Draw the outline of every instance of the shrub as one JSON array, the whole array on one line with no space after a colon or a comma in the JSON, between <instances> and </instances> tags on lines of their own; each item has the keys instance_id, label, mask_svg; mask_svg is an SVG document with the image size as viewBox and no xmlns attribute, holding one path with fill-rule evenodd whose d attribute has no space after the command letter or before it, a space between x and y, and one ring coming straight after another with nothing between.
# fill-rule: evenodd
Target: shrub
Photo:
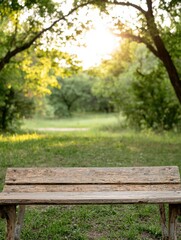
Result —
<instances>
[{"instance_id":1,"label":"shrub","mask_svg":"<svg viewBox=\"0 0 181 240\"><path fill-rule=\"evenodd\" d=\"M173 128L180 122L181 118L181 108L179 103L168 80L163 71L163 69L159 67L148 74L142 74L138 71L135 75L135 78L131 84L130 89L131 95L127 98L121 103L123 113L126 115L129 120L131 125L138 126L136 127L143 128L162 129L169 130Z\"/></svg>"},{"instance_id":2,"label":"shrub","mask_svg":"<svg viewBox=\"0 0 181 240\"><path fill-rule=\"evenodd\" d=\"M33 100L27 97L21 92L16 91L12 88L14 87L9 87L9 88L1 83L0 86L0 131L5 132L14 130L18 128L20 124L20 120L24 117L28 117L32 116L34 109L34 105Z\"/></svg>"}]
</instances>

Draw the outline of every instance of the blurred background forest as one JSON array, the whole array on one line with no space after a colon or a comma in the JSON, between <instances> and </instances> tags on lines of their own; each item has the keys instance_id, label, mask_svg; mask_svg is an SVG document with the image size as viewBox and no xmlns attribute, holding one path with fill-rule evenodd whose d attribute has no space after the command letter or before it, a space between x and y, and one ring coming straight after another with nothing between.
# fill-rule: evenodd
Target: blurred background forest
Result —
<instances>
[{"instance_id":1,"label":"blurred background forest","mask_svg":"<svg viewBox=\"0 0 181 240\"><path fill-rule=\"evenodd\" d=\"M25 119L37 118L54 119L70 118L76 114L98 113L119 114L125 118L124 126L130 126L139 129L168 130L180 131L181 123L181 82L180 78L181 72L181 6L180 1L173 0L169 1L160 0L156 1L147 0L143 1L101 1L97 0L91 1L64 1L46 0L42 1L16 0L6 1L1 0L0 7L1 14L0 19L0 116L0 132L18 131ZM117 41L116 47L112 51L106 52L113 40L107 36L95 35L99 33L94 31L86 38L86 33L94 29L97 21L93 16L97 16L101 19L105 19L104 25ZM100 48L104 43L105 56L94 55L94 58L98 60L88 66L83 63L91 61L91 52L97 51L96 47ZM85 50L84 59L79 58L79 52ZM90 51L86 51L89 42L94 43ZM77 48L77 53L71 50Z\"/></svg>"}]
</instances>

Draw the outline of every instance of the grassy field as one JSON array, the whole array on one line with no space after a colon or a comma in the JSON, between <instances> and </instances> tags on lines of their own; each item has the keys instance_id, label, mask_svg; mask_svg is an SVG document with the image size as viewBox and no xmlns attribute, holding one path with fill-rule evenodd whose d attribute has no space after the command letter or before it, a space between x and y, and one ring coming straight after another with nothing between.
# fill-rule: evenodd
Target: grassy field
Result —
<instances>
[{"instance_id":1,"label":"grassy field","mask_svg":"<svg viewBox=\"0 0 181 240\"><path fill-rule=\"evenodd\" d=\"M57 120L39 119L31 119L24 121L23 129L32 129L36 130L40 128L84 128L97 129L101 127L106 126L114 125L123 121L123 117L118 115L119 114L93 114L95 115L89 114L84 115L80 114L77 114L70 118L65 118Z\"/></svg>"},{"instance_id":2,"label":"grassy field","mask_svg":"<svg viewBox=\"0 0 181 240\"><path fill-rule=\"evenodd\" d=\"M145 132L136 132L116 127L120 125L120 118L118 123L118 118L114 116L99 115L93 116L90 115L81 120L79 117L69 120L56 121L34 120L25 122L24 129L33 129L31 132L14 135L4 136L0 136L0 162L1 166L0 175L0 186L2 190L5 173L7 167L33 167L37 166L48 167L65 167L69 166L94 167L100 166L109 167L125 166L178 165L181 171L181 135L172 133L155 134L149 131ZM161 239L161 232L159 220L158 207L154 205L110 205L108 206L69 206L47 207L43 206L35 207L28 207L26 215L24 228L22 234L22 240L109 240L148 240ZM89 131L56 132L34 131L40 128L52 127L59 128L76 127L80 128L85 127L90 127ZM4 240L4 223L1 219L0 224L0 240ZM181 235L179 234L178 240L181 240Z\"/></svg>"}]
</instances>

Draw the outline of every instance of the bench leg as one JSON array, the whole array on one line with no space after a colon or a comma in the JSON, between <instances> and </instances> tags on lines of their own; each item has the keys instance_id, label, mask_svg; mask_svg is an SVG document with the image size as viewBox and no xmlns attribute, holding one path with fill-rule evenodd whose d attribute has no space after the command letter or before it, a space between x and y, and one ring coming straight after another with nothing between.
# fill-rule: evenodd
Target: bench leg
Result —
<instances>
[{"instance_id":1,"label":"bench leg","mask_svg":"<svg viewBox=\"0 0 181 240\"><path fill-rule=\"evenodd\" d=\"M17 221L15 229L15 240L19 240L20 238L21 231L23 224L24 217L25 211L25 205L21 205L20 204L18 213L17 217Z\"/></svg>"},{"instance_id":2,"label":"bench leg","mask_svg":"<svg viewBox=\"0 0 181 240\"><path fill-rule=\"evenodd\" d=\"M1 206L0 209L0 217L2 218L6 218L7 223L7 227L6 240L15 240L15 232L16 216L16 206L14 205L9 205L5 206Z\"/></svg>"},{"instance_id":3,"label":"bench leg","mask_svg":"<svg viewBox=\"0 0 181 240\"><path fill-rule=\"evenodd\" d=\"M161 221L162 236L162 240L166 240L170 239L168 237L168 230L167 223L166 219L165 206L164 204L159 204L160 217Z\"/></svg>"},{"instance_id":4,"label":"bench leg","mask_svg":"<svg viewBox=\"0 0 181 240\"><path fill-rule=\"evenodd\" d=\"M169 204L169 240L177 240L176 228L177 222L177 218L181 211L181 205L175 204Z\"/></svg>"}]
</instances>

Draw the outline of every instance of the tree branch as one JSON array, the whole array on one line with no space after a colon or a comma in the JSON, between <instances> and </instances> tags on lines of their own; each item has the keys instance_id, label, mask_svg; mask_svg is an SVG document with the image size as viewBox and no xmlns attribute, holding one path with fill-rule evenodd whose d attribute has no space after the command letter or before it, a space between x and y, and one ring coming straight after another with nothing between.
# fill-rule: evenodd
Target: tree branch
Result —
<instances>
[{"instance_id":1,"label":"tree branch","mask_svg":"<svg viewBox=\"0 0 181 240\"><path fill-rule=\"evenodd\" d=\"M105 2L109 4L118 5L122 6L126 6L129 7L129 6L134 8L138 10L140 12L146 16L146 12L147 13L144 9L137 5L130 2L120 2L116 0L115 0L111 2L110 2L106 0Z\"/></svg>"},{"instance_id":2,"label":"tree branch","mask_svg":"<svg viewBox=\"0 0 181 240\"><path fill-rule=\"evenodd\" d=\"M65 20L66 22L66 17L67 17L73 13L74 12L78 10L78 9L88 5L88 4L92 4L95 2L93 1L88 1L88 2L80 4L72 9L65 15L62 16L53 22L49 27L45 28L40 31L31 39L26 43L19 47L17 47L13 50L7 52L5 56L1 59L0 60L0 72L4 67L5 65L9 63L11 58L15 56L17 54L29 48L36 40L42 36L44 32L48 31L53 28L56 24L62 20Z\"/></svg>"},{"instance_id":3,"label":"tree branch","mask_svg":"<svg viewBox=\"0 0 181 240\"><path fill-rule=\"evenodd\" d=\"M128 38L136 42L140 43L144 43L149 50L157 57L159 57L159 53L158 52L150 43L146 41L147 40L139 36L134 35L130 33L122 33L120 34L119 35L119 36L124 38Z\"/></svg>"},{"instance_id":4,"label":"tree branch","mask_svg":"<svg viewBox=\"0 0 181 240\"><path fill-rule=\"evenodd\" d=\"M148 14L149 12L152 17L153 15L153 9L152 4L152 0L146 0L148 9Z\"/></svg>"}]
</instances>

